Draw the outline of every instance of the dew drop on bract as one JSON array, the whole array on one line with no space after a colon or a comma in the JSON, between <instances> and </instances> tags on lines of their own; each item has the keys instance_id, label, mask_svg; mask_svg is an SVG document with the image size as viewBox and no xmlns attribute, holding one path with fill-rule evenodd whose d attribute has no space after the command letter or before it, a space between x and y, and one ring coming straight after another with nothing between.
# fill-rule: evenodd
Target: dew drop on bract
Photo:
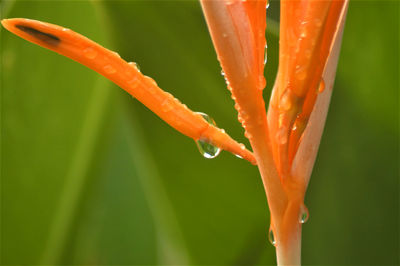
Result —
<instances>
[{"instance_id":1,"label":"dew drop on bract","mask_svg":"<svg viewBox=\"0 0 400 266\"><path fill-rule=\"evenodd\" d=\"M272 229L272 228L269 229L268 238L270 243L274 246L276 246L276 242L273 230Z\"/></svg>"},{"instance_id":2,"label":"dew drop on bract","mask_svg":"<svg viewBox=\"0 0 400 266\"><path fill-rule=\"evenodd\" d=\"M267 50L268 46L266 44L264 54L264 65L267 64L268 58L267 54Z\"/></svg>"},{"instance_id":3,"label":"dew drop on bract","mask_svg":"<svg viewBox=\"0 0 400 266\"><path fill-rule=\"evenodd\" d=\"M321 79L321 81L319 85L318 92L321 93L325 90L325 83L323 79Z\"/></svg>"},{"instance_id":4,"label":"dew drop on bract","mask_svg":"<svg viewBox=\"0 0 400 266\"><path fill-rule=\"evenodd\" d=\"M83 52L84 56L89 59L92 59L96 58L97 54L97 52L91 47L89 47L83 50Z\"/></svg>"},{"instance_id":5,"label":"dew drop on bract","mask_svg":"<svg viewBox=\"0 0 400 266\"><path fill-rule=\"evenodd\" d=\"M246 148L244 144L240 143L239 145L240 149L245 150ZM241 159L243 159L243 157L241 155L237 154L235 154L235 156Z\"/></svg>"},{"instance_id":6,"label":"dew drop on bract","mask_svg":"<svg viewBox=\"0 0 400 266\"><path fill-rule=\"evenodd\" d=\"M106 65L105 67L104 65L104 71L108 74L112 74L116 72L115 68L110 65Z\"/></svg>"},{"instance_id":7,"label":"dew drop on bract","mask_svg":"<svg viewBox=\"0 0 400 266\"><path fill-rule=\"evenodd\" d=\"M281 127L276 133L275 138L276 136L276 140L278 144L282 145L287 143L288 138L287 134L288 135L287 131L285 127Z\"/></svg>"},{"instance_id":8,"label":"dew drop on bract","mask_svg":"<svg viewBox=\"0 0 400 266\"><path fill-rule=\"evenodd\" d=\"M299 223L303 224L306 223L309 217L309 212L307 207L303 204L300 206L299 215Z\"/></svg>"},{"instance_id":9,"label":"dew drop on bract","mask_svg":"<svg viewBox=\"0 0 400 266\"><path fill-rule=\"evenodd\" d=\"M221 149L208 142L209 141L202 139L200 139L196 141L197 146L199 151L205 158L210 159L214 158L218 156L221 150ZM204 113L198 112L195 113L202 115L201 116L210 124L216 126L216 124L214 120L208 115Z\"/></svg>"},{"instance_id":10,"label":"dew drop on bract","mask_svg":"<svg viewBox=\"0 0 400 266\"><path fill-rule=\"evenodd\" d=\"M225 74L224 70L221 70L221 75L224 76L225 76Z\"/></svg>"},{"instance_id":11,"label":"dew drop on bract","mask_svg":"<svg viewBox=\"0 0 400 266\"><path fill-rule=\"evenodd\" d=\"M140 70L140 66L135 62L129 62L128 64L133 67L139 72L142 72Z\"/></svg>"}]
</instances>

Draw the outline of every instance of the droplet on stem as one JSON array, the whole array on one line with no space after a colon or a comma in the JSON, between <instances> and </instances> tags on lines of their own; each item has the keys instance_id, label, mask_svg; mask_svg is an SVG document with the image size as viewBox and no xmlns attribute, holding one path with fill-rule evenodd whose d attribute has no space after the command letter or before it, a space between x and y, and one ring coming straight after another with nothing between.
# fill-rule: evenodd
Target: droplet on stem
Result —
<instances>
[{"instance_id":1,"label":"droplet on stem","mask_svg":"<svg viewBox=\"0 0 400 266\"><path fill-rule=\"evenodd\" d=\"M221 150L219 147L215 146L206 140L204 139L200 139L196 141L197 146L199 151L205 158L210 159L214 158L218 156ZM198 112L196 113L199 114L210 124L216 126L216 124L214 120L208 115L204 113Z\"/></svg>"},{"instance_id":2,"label":"droplet on stem","mask_svg":"<svg viewBox=\"0 0 400 266\"><path fill-rule=\"evenodd\" d=\"M300 206L299 215L299 223L303 224L306 223L309 217L309 212L307 207L303 204Z\"/></svg>"},{"instance_id":3,"label":"droplet on stem","mask_svg":"<svg viewBox=\"0 0 400 266\"><path fill-rule=\"evenodd\" d=\"M323 79L321 79L321 81L319 85L318 92L321 93L325 90L325 83Z\"/></svg>"},{"instance_id":4,"label":"droplet on stem","mask_svg":"<svg viewBox=\"0 0 400 266\"><path fill-rule=\"evenodd\" d=\"M91 47L89 47L83 50L83 52L84 56L89 59L92 59L96 58L97 54L97 52Z\"/></svg>"},{"instance_id":5,"label":"droplet on stem","mask_svg":"<svg viewBox=\"0 0 400 266\"><path fill-rule=\"evenodd\" d=\"M268 54L267 55L267 50L268 46L266 44L265 48L264 57L264 66L266 64L268 60L267 56Z\"/></svg>"},{"instance_id":6,"label":"droplet on stem","mask_svg":"<svg viewBox=\"0 0 400 266\"><path fill-rule=\"evenodd\" d=\"M107 74L111 74L116 73L116 71L114 67L110 65L106 65L105 67L104 65L104 70Z\"/></svg>"},{"instance_id":7,"label":"droplet on stem","mask_svg":"<svg viewBox=\"0 0 400 266\"><path fill-rule=\"evenodd\" d=\"M127 63L134 68L139 72L141 72L140 69L140 67L137 63L133 62L131 62Z\"/></svg>"},{"instance_id":8,"label":"droplet on stem","mask_svg":"<svg viewBox=\"0 0 400 266\"><path fill-rule=\"evenodd\" d=\"M274 246L276 246L276 242L273 230L272 228L269 229L268 238L270 243Z\"/></svg>"}]
</instances>

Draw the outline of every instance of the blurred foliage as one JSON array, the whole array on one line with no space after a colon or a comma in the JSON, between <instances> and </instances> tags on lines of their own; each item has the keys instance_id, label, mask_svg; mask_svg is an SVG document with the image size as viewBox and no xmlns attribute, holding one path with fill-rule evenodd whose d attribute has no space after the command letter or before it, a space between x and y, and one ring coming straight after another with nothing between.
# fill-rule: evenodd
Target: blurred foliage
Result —
<instances>
[{"instance_id":1,"label":"blurred foliage","mask_svg":"<svg viewBox=\"0 0 400 266\"><path fill-rule=\"evenodd\" d=\"M33 45L1 29L1 264L193 264L236 265L275 264L274 247L267 242L269 218L262 182L255 167L225 152L213 160L204 159L198 152L194 142L176 132L138 102L99 75L61 56ZM398 264L399 236L398 122L399 56L399 3L395 1L351 1L349 10L332 104L306 201L311 214L310 220L303 228L303 264ZM199 3L195 1L8 1L0 1L3 17L27 17L66 26L118 52L125 60L138 62L142 72L154 78L161 87L170 92L191 108L211 115L217 123L236 139L247 144L220 71ZM269 57L266 72L268 84L265 94L267 100L277 67L279 2L273 1L270 7L271 16L267 31Z\"/></svg>"}]
</instances>

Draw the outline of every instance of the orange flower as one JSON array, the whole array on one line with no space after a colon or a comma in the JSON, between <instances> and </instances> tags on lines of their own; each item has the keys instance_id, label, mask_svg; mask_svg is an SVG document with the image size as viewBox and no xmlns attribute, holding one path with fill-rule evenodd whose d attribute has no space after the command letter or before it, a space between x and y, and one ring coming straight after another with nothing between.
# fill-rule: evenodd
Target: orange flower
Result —
<instances>
[{"instance_id":1,"label":"orange flower","mask_svg":"<svg viewBox=\"0 0 400 266\"><path fill-rule=\"evenodd\" d=\"M250 141L265 187L271 214L271 225L270 234L277 249L278 264L300 264L301 223L305 222L309 213L303 203L304 197L320 140L330 99L330 90L333 84L347 4L346 0L323 1L319 0L281 0L280 42L279 69L272 95L267 120L262 93L264 86L262 56L259 48L266 43L264 34L265 26L260 20L265 21L265 1L237 0L214 1L202 0L202 5L217 54L228 82L228 87L231 91L243 126Z\"/></svg>"},{"instance_id":2,"label":"orange flower","mask_svg":"<svg viewBox=\"0 0 400 266\"><path fill-rule=\"evenodd\" d=\"M170 94L160 89L153 79L143 75L134 65L121 59L119 55L68 29L55 25L27 19L9 19L1 21L4 27L23 38L68 57L94 70L111 80L136 98L171 126L182 133L194 139L207 142L238 155L258 166L266 192L271 215L271 224L270 235L276 248L278 264L300 264L301 238L301 224L307 220L308 212L303 203L305 193L314 163L325 121L335 75L348 0L281 0L279 68L267 115L262 92L265 86L264 67L266 16L267 0L200 0L217 54L226 78L228 88L232 93L239 119L254 151L254 155L227 135L224 131L208 123L201 115L190 110Z\"/></svg>"}]
</instances>

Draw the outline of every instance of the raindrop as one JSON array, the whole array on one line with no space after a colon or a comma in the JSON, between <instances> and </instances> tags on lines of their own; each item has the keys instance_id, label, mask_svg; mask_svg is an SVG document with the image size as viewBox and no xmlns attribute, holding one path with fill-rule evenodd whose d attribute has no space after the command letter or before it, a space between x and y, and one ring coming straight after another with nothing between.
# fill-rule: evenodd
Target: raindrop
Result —
<instances>
[{"instance_id":1,"label":"raindrop","mask_svg":"<svg viewBox=\"0 0 400 266\"><path fill-rule=\"evenodd\" d=\"M270 243L274 246L276 246L276 242L273 230L272 229L272 228L269 229L268 238Z\"/></svg>"},{"instance_id":2,"label":"raindrop","mask_svg":"<svg viewBox=\"0 0 400 266\"><path fill-rule=\"evenodd\" d=\"M306 223L309 217L309 212L307 207L303 204L300 206L299 215L299 223L303 224Z\"/></svg>"},{"instance_id":3,"label":"raindrop","mask_svg":"<svg viewBox=\"0 0 400 266\"><path fill-rule=\"evenodd\" d=\"M285 127L280 128L277 132L275 138L276 136L276 139L277 143L282 145L287 143L288 137L288 135Z\"/></svg>"},{"instance_id":4,"label":"raindrop","mask_svg":"<svg viewBox=\"0 0 400 266\"><path fill-rule=\"evenodd\" d=\"M137 63L133 62L131 62L127 63L134 68L139 72L141 72L140 69L140 67Z\"/></svg>"},{"instance_id":5,"label":"raindrop","mask_svg":"<svg viewBox=\"0 0 400 266\"><path fill-rule=\"evenodd\" d=\"M84 56L89 59L93 59L96 58L97 54L97 53L93 48L89 47L83 50L83 52Z\"/></svg>"},{"instance_id":6,"label":"raindrop","mask_svg":"<svg viewBox=\"0 0 400 266\"><path fill-rule=\"evenodd\" d=\"M267 49L268 47L266 43L265 47L264 58L264 65L267 64L268 58L267 53Z\"/></svg>"},{"instance_id":7,"label":"raindrop","mask_svg":"<svg viewBox=\"0 0 400 266\"><path fill-rule=\"evenodd\" d=\"M286 111L290 110L293 104L292 102L293 94L291 91L291 89L286 89L282 96L281 97L279 105L279 109Z\"/></svg>"},{"instance_id":8,"label":"raindrop","mask_svg":"<svg viewBox=\"0 0 400 266\"><path fill-rule=\"evenodd\" d=\"M206 140L204 139L200 139L196 141L197 146L199 151L205 158L210 159L214 158L218 156L221 150L221 149L215 146ZM216 124L214 120L208 115L204 113L198 112L196 113L199 114L210 124L216 126Z\"/></svg>"},{"instance_id":9,"label":"raindrop","mask_svg":"<svg viewBox=\"0 0 400 266\"><path fill-rule=\"evenodd\" d=\"M107 65L104 67L104 71L108 74L112 74L116 72L116 71L111 65Z\"/></svg>"},{"instance_id":10,"label":"raindrop","mask_svg":"<svg viewBox=\"0 0 400 266\"><path fill-rule=\"evenodd\" d=\"M162 111L164 112L168 112L172 110L173 108L172 104L169 98L166 98L161 105Z\"/></svg>"},{"instance_id":11,"label":"raindrop","mask_svg":"<svg viewBox=\"0 0 400 266\"><path fill-rule=\"evenodd\" d=\"M221 75L224 76L225 76L225 73L222 69L221 71Z\"/></svg>"},{"instance_id":12,"label":"raindrop","mask_svg":"<svg viewBox=\"0 0 400 266\"><path fill-rule=\"evenodd\" d=\"M269 1L267 1L266 5L266 9L268 9L270 5Z\"/></svg>"},{"instance_id":13,"label":"raindrop","mask_svg":"<svg viewBox=\"0 0 400 266\"><path fill-rule=\"evenodd\" d=\"M321 79L321 81L319 85L318 92L321 93L325 90L325 83L323 79Z\"/></svg>"},{"instance_id":14,"label":"raindrop","mask_svg":"<svg viewBox=\"0 0 400 266\"><path fill-rule=\"evenodd\" d=\"M113 51L112 53L119 58L121 58L119 54L118 53Z\"/></svg>"},{"instance_id":15,"label":"raindrop","mask_svg":"<svg viewBox=\"0 0 400 266\"><path fill-rule=\"evenodd\" d=\"M246 130L244 134L246 138L250 140L252 137L252 135L247 131Z\"/></svg>"}]
</instances>

